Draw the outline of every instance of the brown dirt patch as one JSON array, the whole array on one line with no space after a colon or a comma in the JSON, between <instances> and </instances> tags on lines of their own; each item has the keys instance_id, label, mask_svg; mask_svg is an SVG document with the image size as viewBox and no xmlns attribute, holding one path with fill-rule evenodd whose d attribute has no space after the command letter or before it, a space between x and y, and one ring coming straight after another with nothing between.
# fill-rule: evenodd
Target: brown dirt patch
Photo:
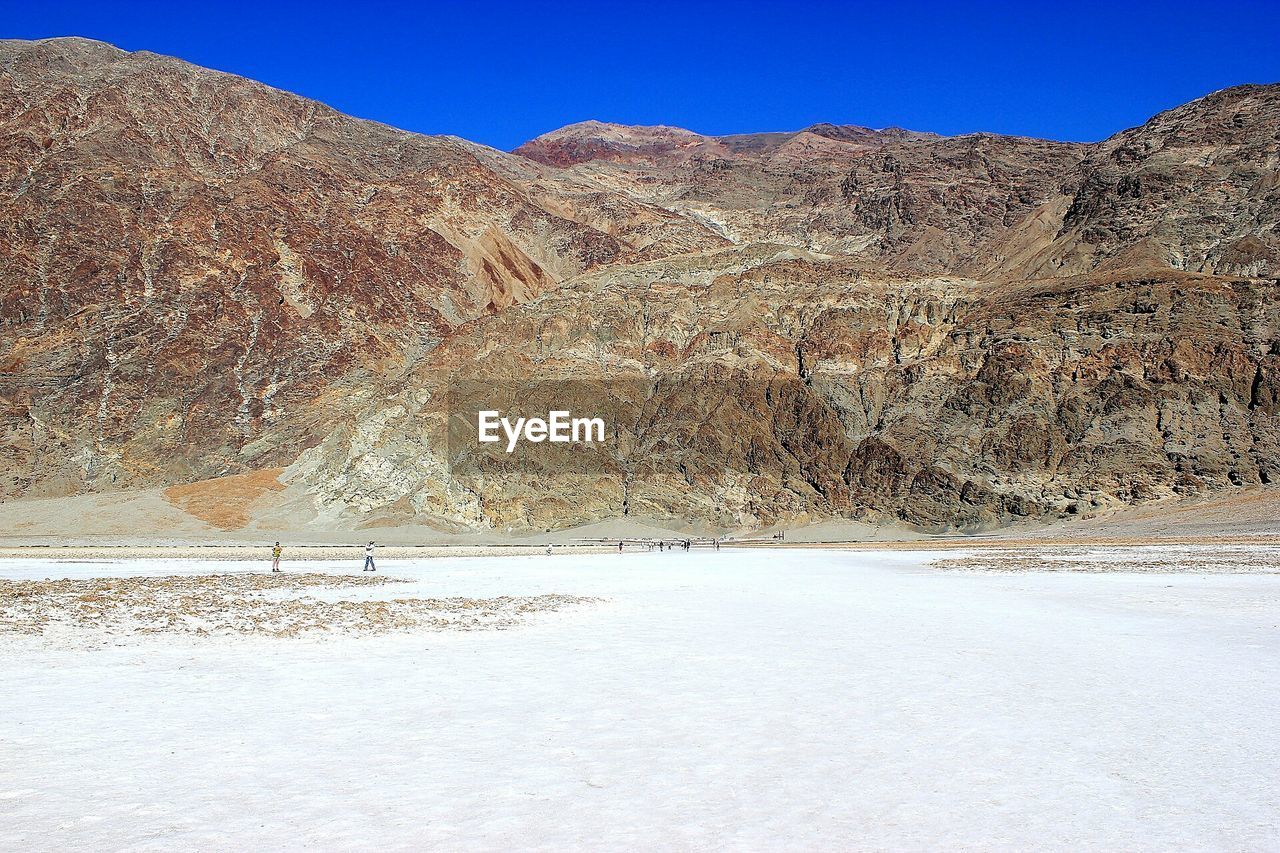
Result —
<instances>
[{"instance_id":1,"label":"brown dirt patch","mask_svg":"<svg viewBox=\"0 0 1280 853\"><path fill-rule=\"evenodd\" d=\"M211 525L225 531L240 529L248 523L250 506L265 493L282 491L285 487L277 480L283 469L271 468L170 487L162 493L169 503Z\"/></svg>"}]
</instances>

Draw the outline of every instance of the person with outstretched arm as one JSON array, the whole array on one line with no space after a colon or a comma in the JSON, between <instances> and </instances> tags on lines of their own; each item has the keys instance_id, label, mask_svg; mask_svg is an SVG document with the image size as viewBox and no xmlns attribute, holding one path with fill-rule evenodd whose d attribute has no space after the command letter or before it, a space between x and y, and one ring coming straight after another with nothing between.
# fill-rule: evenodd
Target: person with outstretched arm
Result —
<instances>
[{"instance_id":1,"label":"person with outstretched arm","mask_svg":"<svg viewBox=\"0 0 1280 853\"><path fill-rule=\"evenodd\" d=\"M272 572L280 572L280 562L282 551L282 549L279 541L277 541L272 550Z\"/></svg>"},{"instance_id":2,"label":"person with outstretched arm","mask_svg":"<svg viewBox=\"0 0 1280 853\"><path fill-rule=\"evenodd\" d=\"M365 547L365 558L364 571L376 571L376 568L374 560L374 542L370 541Z\"/></svg>"}]
</instances>

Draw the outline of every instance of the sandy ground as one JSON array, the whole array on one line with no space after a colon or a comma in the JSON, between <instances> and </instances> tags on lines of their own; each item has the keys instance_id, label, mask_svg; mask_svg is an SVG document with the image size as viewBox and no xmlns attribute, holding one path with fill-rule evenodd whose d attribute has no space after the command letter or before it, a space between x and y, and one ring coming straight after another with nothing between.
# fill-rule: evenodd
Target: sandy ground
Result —
<instances>
[{"instance_id":1,"label":"sandy ground","mask_svg":"<svg viewBox=\"0 0 1280 853\"><path fill-rule=\"evenodd\" d=\"M1234 490L1221 494L1180 501L1168 500L1140 506L1120 509L1099 517L1027 529L1026 534L1030 537L1053 540L1070 539L1186 539L1190 538L1239 539L1270 537L1280 541L1280 488L1272 487Z\"/></svg>"},{"instance_id":2,"label":"sandy ground","mask_svg":"<svg viewBox=\"0 0 1280 853\"><path fill-rule=\"evenodd\" d=\"M293 567L300 579L333 574L331 588L239 589L236 594L371 602L399 595L480 601L560 595L600 600L541 612L503 630L322 631L297 634L106 632L89 623L0 639L0 850L332 850L800 849L1275 850L1280 840L1280 581L1272 574L1211 574L1184 553L1149 550L1143 560L1179 565L1182 571L1105 572L939 571L930 564L972 556L950 551L751 550L384 561L383 572L404 583L348 585L350 563L315 561ZM78 562L23 559L0 561L0 576L12 582L244 575L249 565L182 560ZM1094 563L1132 559L1120 550L1079 555Z\"/></svg>"},{"instance_id":3,"label":"sandy ground","mask_svg":"<svg viewBox=\"0 0 1280 853\"><path fill-rule=\"evenodd\" d=\"M355 545L373 539L383 544L408 547L479 547L579 545L585 540L629 538L673 538L706 533L677 523L664 524L632 518L608 519L563 530L523 531L492 529L446 531L421 524L398 526L364 526L360 516L318 518L310 497L297 486L284 486L277 480L278 468L164 489L147 489L54 498L28 498L0 501L0 545L239 545L279 541L298 547Z\"/></svg>"},{"instance_id":4,"label":"sandy ground","mask_svg":"<svg viewBox=\"0 0 1280 853\"><path fill-rule=\"evenodd\" d=\"M1043 544L1138 545L1152 543L1212 544L1223 543L1259 544L1280 540L1280 487L1242 489L1211 496L1116 509L1096 517L1050 523L1026 522L991 531L931 535L904 525L830 519L753 531L697 530L678 523L630 518L604 520L570 529L547 531L476 530L447 532L422 525L360 528L355 519L316 519L308 497L295 486L281 485L279 470L273 469L170 488L46 499L0 501L0 556L34 555L33 547L130 548L134 550L61 552L59 556L165 557L253 559L280 540L296 558L337 560L370 538L392 549L387 554L405 557L542 553L547 545L588 548L593 541L627 538L670 538L726 534L738 540L754 539L757 547L831 545L848 545L861 548L939 548L1030 547ZM780 543L771 538L778 532L786 538Z\"/></svg>"}]
</instances>

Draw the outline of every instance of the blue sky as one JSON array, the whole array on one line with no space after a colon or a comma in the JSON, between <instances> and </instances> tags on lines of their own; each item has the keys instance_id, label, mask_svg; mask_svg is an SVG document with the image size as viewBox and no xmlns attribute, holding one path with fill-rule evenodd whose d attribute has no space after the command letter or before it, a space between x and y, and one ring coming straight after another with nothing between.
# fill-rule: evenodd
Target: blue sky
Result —
<instances>
[{"instance_id":1,"label":"blue sky","mask_svg":"<svg viewBox=\"0 0 1280 853\"><path fill-rule=\"evenodd\" d=\"M1151 2L965 3L686 2L574 3L493 0L486 3L129 3L0 1L0 36L25 38L80 34L133 50L146 49L252 78L323 101L345 112L421 132L454 134L505 149L567 123L591 118L635 124L672 124L711 134L792 129L823 121L880 127L894 125L949 134L981 130L1081 141L1100 139L1204 93L1241 82L1280 82L1280 3Z\"/></svg>"}]
</instances>

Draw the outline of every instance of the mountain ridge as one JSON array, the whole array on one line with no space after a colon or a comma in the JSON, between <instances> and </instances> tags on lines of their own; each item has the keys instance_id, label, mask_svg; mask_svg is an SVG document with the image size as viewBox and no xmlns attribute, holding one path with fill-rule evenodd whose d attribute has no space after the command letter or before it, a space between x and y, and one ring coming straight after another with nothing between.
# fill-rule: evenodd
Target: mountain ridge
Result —
<instances>
[{"instance_id":1,"label":"mountain ridge","mask_svg":"<svg viewBox=\"0 0 1280 853\"><path fill-rule=\"evenodd\" d=\"M1136 502L1273 482L1280 472L1275 428L1280 220L1280 85L1245 85L1212 93L1096 143L1064 143L989 134L955 136L821 124L793 132L706 137L677 128L578 123L519 154L347 117L310 99L170 58L74 39L0 43L0 245L0 444L0 496L9 499L171 486L256 471L284 470L280 500L309 525L540 529L626 516L738 529L833 517L956 529L1085 515ZM609 457L574 478L538 480L493 467L458 472L439 441L450 376L507 386L571 378L622 383L602 405L624 421L636 457ZM704 410L710 388L725 410ZM644 442L679 433L684 444Z\"/></svg>"}]
</instances>

